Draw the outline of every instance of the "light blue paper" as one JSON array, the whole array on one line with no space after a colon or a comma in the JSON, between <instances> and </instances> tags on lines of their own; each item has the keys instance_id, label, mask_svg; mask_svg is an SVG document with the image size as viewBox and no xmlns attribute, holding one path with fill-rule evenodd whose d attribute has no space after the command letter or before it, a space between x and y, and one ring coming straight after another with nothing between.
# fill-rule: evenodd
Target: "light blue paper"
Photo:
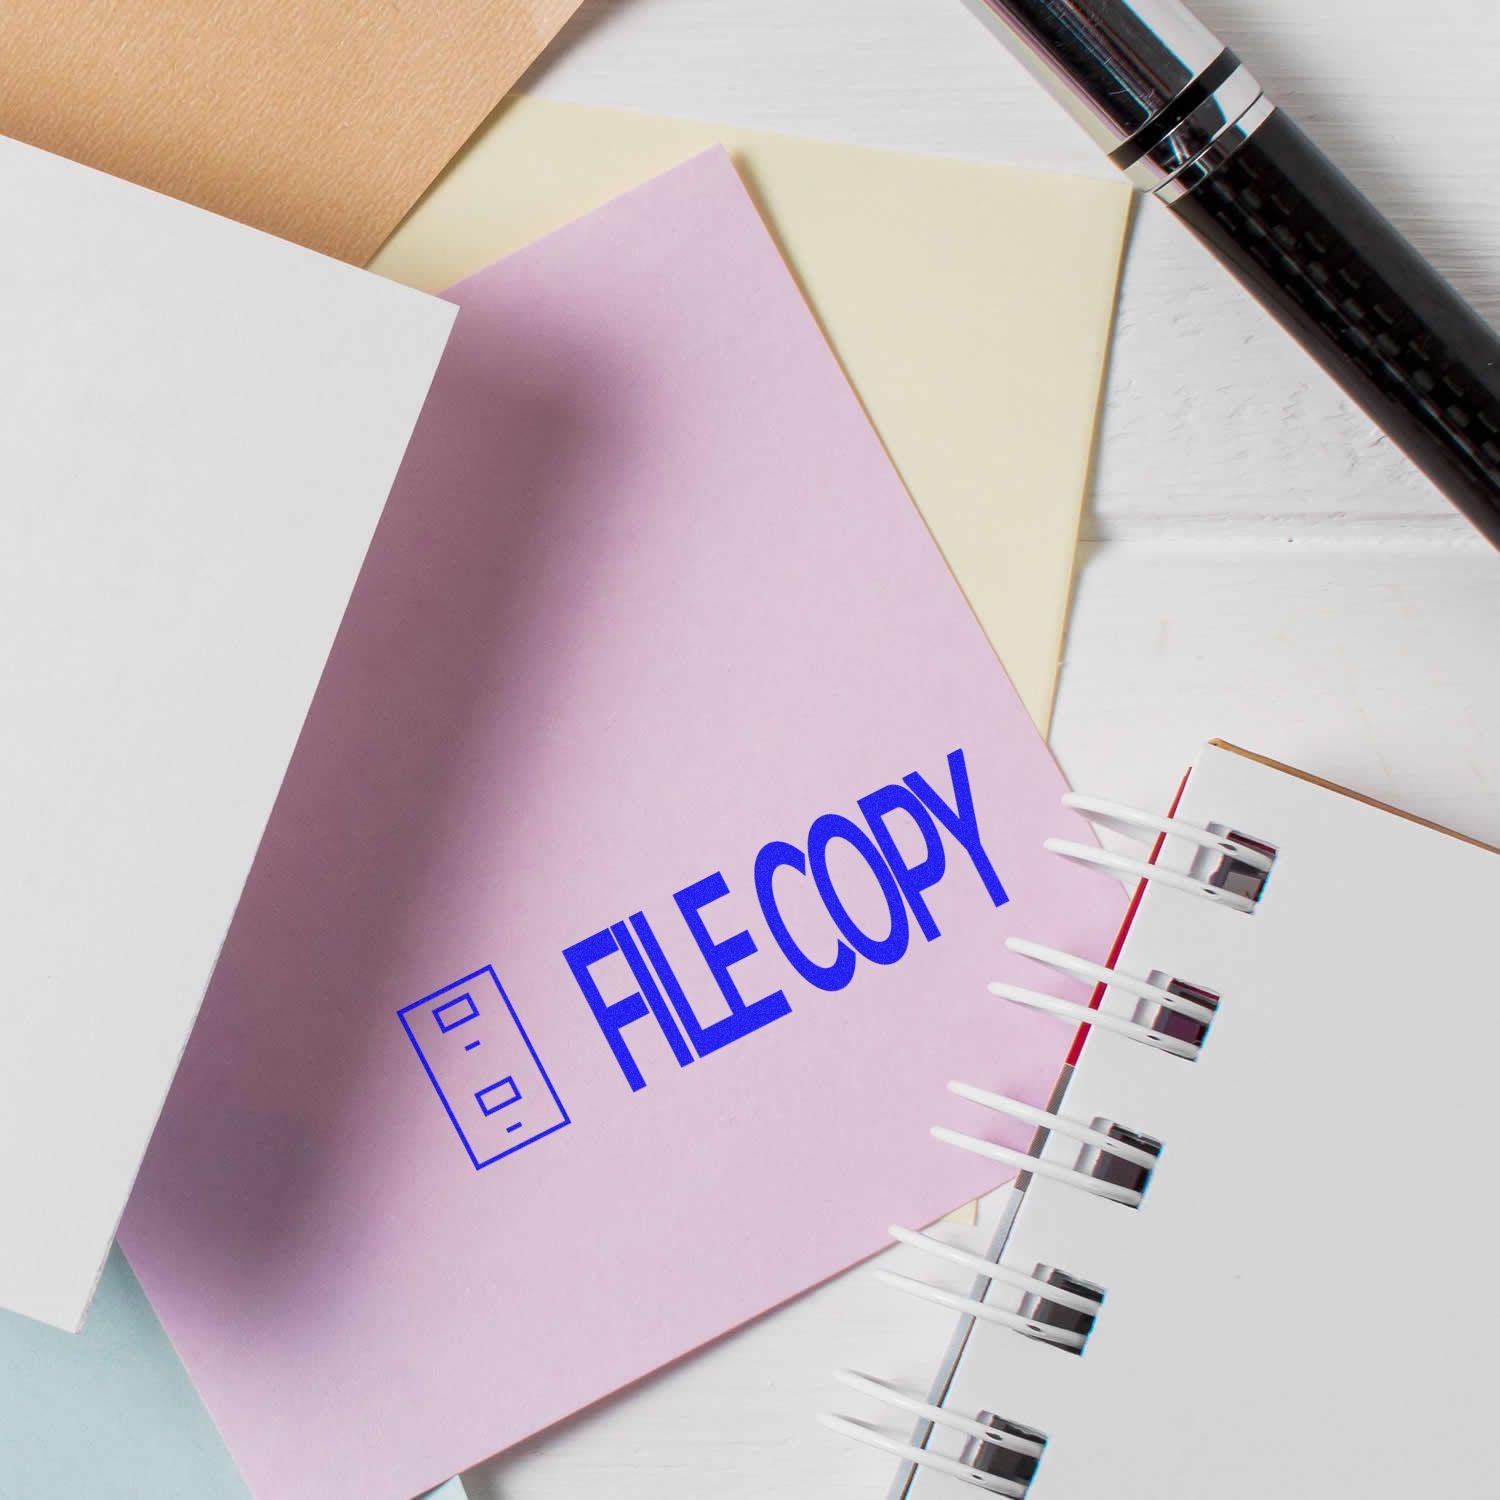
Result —
<instances>
[{"instance_id":1,"label":"light blue paper","mask_svg":"<svg viewBox=\"0 0 1500 1500\"><path fill-rule=\"evenodd\" d=\"M118 1247L112 1250L82 1334L68 1334L9 1313L0 1313L0 1496L7 1500L252 1500L221 1439Z\"/></svg>"},{"instance_id":2,"label":"light blue paper","mask_svg":"<svg viewBox=\"0 0 1500 1500\"><path fill-rule=\"evenodd\" d=\"M73 1335L0 1311L0 1500L253 1500L221 1438L118 1246L112 1248L83 1332ZM461 1480L454 1476L421 1500L467 1500Z\"/></svg>"}]
</instances>

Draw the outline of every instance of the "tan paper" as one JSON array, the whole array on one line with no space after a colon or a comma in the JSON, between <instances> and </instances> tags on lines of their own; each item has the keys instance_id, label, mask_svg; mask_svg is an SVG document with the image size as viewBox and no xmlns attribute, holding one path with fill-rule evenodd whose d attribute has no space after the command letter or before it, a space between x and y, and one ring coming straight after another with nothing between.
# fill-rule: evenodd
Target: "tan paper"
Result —
<instances>
[{"instance_id":1,"label":"tan paper","mask_svg":"<svg viewBox=\"0 0 1500 1500\"><path fill-rule=\"evenodd\" d=\"M517 96L499 110L372 262L372 269L426 291L442 288L711 144L729 146L877 429L1032 716L1044 730L1049 718L1129 197L1124 186Z\"/></svg>"},{"instance_id":2,"label":"tan paper","mask_svg":"<svg viewBox=\"0 0 1500 1500\"><path fill-rule=\"evenodd\" d=\"M404 0L399 4L349 0L17 0L0 28L0 132L362 265L577 7L578 0Z\"/></svg>"}]
</instances>

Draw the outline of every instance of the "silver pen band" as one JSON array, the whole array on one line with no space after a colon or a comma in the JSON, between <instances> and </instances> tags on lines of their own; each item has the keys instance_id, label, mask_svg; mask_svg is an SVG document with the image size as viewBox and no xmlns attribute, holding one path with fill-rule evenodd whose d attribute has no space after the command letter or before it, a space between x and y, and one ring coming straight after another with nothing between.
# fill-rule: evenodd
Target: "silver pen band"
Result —
<instances>
[{"instance_id":1,"label":"silver pen band","mask_svg":"<svg viewBox=\"0 0 1500 1500\"><path fill-rule=\"evenodd\" d=\"M1273 110L1253 76L1178 0L968 0L969 4L1137 186L1170 202L1188 192L1251 137Z\"/></svg>"},{"instance_id":2,"label":"silver pen band","mask_svg":"<svg viewBox=\"0 0 1500 1500\"><path fill-rule=\"evenodd\" d=\"M1192 189L1248 140L1274 109L1250 71L1227 54L1236 63L1227 79L1123 170L1134 184L1170 203Z\"/></svg>"}]
</instances>

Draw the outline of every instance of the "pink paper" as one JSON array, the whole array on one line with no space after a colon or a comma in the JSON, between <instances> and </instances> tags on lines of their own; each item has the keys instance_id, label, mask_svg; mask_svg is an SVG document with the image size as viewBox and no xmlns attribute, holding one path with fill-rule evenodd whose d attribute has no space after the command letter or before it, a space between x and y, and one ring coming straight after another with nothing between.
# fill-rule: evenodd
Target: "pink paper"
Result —
<instances>
[{"instance_id":1,"label":"pink paper","mask_svg":"<svg viewBox=\"0 0 1500 1500\"><path fill-rule=\"evenodd\" d=\"M1010 933L1089 955L1103 951L1122 907L1112 884L1042 852L1048 833L1083 835L1057 807L1062 782L940 559L725 155L712 151L458 286L459 322L348 613L123 1228L131 1261L259 1500L404 1500L877 1251L891 1221L928 1222L1005 1174L928 1138L935 1120L1021 1142L944 1091L953 1076L1042 1102L1069 1043L1069 1028L990 998L986 981L1042 977L1002 947ZM959 808L951 751L961 751L990 880L918 793ZM656 1002L610 1040L584 993L609 1007L644 989L619 944L634 947ZM757 898L756 857L777 840L769 859L770 904ZM819 878L866 949L844 942ZM844 988L807 979L855 960Z\"/></svg>"}]
</instances>

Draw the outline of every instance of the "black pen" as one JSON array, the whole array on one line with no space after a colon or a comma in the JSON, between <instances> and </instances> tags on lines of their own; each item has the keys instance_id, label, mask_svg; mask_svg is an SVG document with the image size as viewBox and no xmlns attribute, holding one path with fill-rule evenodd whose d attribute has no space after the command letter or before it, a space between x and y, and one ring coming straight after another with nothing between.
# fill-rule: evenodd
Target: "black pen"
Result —
<instances>
[{"instance_id":1,"label":"black pen","mask_svg":"<svg viewBox=\"0 0 1500 1500\"><path fill-rule=\"evenodd\" d=\"M967 0L1136 185L1152 193L1194 232L1494 546L1500 547L1500 338L1263 91L1245 66L1177 0Z\"/></svg>"}]
</instances>

